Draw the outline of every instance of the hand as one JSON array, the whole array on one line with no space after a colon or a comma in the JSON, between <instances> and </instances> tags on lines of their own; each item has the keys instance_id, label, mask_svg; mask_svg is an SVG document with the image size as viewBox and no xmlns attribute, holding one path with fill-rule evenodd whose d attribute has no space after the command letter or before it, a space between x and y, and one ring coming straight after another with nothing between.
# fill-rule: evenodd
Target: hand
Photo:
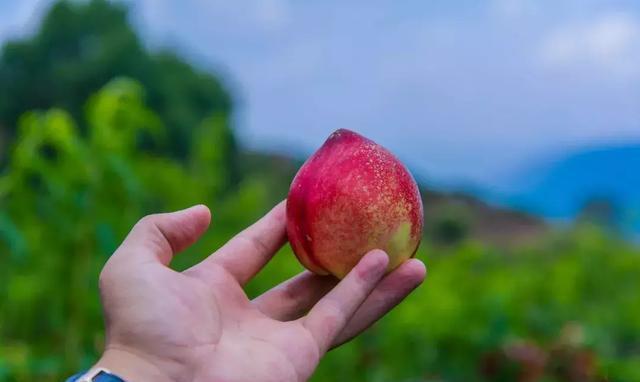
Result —
<instances>
[{"instance_id":1,"label":"hand","mask_svg":"<svg viewBox=\"0 0 640 382\"><path fill-rule=\"evenodd\" d=\"M388 260L384 252L377 250L368 253L352 271L341 281L329 276L319 276L305 272L274 288L253 300L249 300L242 287L262 268L285 242L285 208L282 202L255 224L243 231L208 258L184 272L177 272L167 267L173 256L193 244L209 226L211 212L204 206L197 206L177 212L147 216L137 223L125 240L105 265L100 277L100 287L106 322L106 349L96 367L104 367L132 382L163 381L243 382L248 381L303 381L309 378L326 352L356 336L396 305L424 280L425 266L418 260L409 260L387 276L383 277Z\"/></svg>"}]
</instances>

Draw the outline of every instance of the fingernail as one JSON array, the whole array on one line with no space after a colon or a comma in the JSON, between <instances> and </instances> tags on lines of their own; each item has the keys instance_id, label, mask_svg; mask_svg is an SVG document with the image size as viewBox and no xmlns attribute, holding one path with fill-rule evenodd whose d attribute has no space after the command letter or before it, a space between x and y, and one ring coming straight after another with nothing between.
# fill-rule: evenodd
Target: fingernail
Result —
<instances>
[{"instance_id":1,"label":"fingernail","mask_svg":"<svg viewBox=\"0 0 640 382\"><path fill-rule=\"evenodd\" d=\"M427 270L427 269L424 263L420 260L415 258L410 258L412 259L407 260L407 263L411 264L412 267L418 268L422 270L422 273L426 274Z\"/></svg>"},{"instance_id":2,"label":"fingernail","mask_svg":"<svg viewBox=\"0 0 640 382\"><path fill-rule=\"evenodd\" d=\"M408 260L407 261L407 265L411 267L412 269L412 274L414 274L416 278L419 282L422 282L425 278L427 274L427 269L424 263L420 260L413 258Z\"/></svg>"}]
</instances>

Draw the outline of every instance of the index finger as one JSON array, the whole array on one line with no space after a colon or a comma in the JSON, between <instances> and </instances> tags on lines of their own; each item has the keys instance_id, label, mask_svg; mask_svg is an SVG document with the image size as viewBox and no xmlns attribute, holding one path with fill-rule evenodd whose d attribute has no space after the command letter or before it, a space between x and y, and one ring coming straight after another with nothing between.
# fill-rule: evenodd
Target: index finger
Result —
<instances>
[{"instance_id":1,"label":"index finger","mask_svg":"<svg viewBox=\"0 0 640 382\"><path fill-rule=\"evenodd\" d=\"M278 204L269 212L255 223L238 234L217 251L201 262L195 268L209 267L215 265L222 267L229 273L242 285L246 283L261 270L286 241L286 218L285 201Z\"/></svg>"}]
</instances>

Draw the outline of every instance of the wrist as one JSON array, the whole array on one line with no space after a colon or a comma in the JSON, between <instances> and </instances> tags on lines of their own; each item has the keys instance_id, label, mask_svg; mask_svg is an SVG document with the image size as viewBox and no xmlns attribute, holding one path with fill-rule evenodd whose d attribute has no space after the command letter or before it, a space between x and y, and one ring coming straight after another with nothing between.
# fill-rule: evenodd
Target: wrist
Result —
<instances>
[{"instance_id":1,"label":"wrist","mask_svg":"<svg viewBox=\"0 0 640 382\"><path fill-rule=\"evenodd\" d=\"M102 356L92 369L101 368L107 369L114 374L128 382L142 382L146 381L169 382L175 382L166 374L153 362L147 358L127 349L110 347L106 349Z\"/></svg>"}]
</instances>

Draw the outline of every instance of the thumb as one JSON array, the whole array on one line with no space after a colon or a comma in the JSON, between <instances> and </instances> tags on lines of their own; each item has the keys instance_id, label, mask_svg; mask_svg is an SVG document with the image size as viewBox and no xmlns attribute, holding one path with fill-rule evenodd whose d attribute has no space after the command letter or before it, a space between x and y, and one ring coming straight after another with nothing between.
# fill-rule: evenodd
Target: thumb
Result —
<instances>
[{"instance_id":1,"label":"thumb","mask_svg":"<svg viewBox=\"0 0 640 382\"><path fill-rule=\"evenodd\" d=\"M153 214L144 217L136 224L113 256L126 256L129 260L142 261L158 261L165 265L169 264L174 255L189 247L205 232L209 225L211 217L209 209L203 205L197 205L186 209L170 213Z\"/></svg>"}]
</instances>

